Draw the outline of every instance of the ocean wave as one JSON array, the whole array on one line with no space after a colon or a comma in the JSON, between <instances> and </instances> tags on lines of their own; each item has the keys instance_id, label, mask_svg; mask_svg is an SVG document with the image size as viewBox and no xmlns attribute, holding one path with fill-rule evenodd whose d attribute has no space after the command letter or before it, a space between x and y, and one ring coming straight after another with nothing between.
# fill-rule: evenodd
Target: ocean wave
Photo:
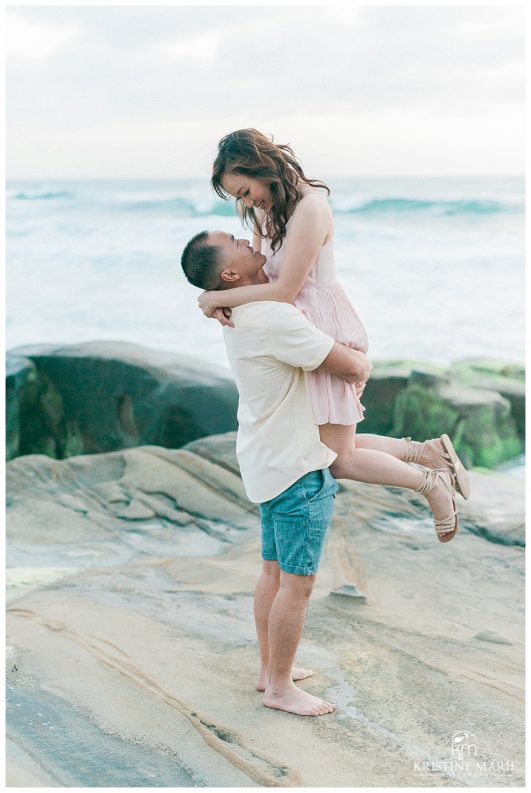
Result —
<instances>
[{"instance_id":1,"label":"ocean wave","mask_svg":"<svg viewBox=\"0 0 531 793\"><path fill-rule=\"evenodd\" d=\"M162 190L152 189L103 188L99 190L92 185L86 186L81 183L75 191L56 186L36 187L23 186L9 190L7 196L9 201L46 202L62 201L63 205L86 210L93 208L122 212L172 214L179 217L235 216L234 201L222 201L210 194L208 189L197 186ZM480 197L468 196L456 197L448 195L434 197L378 195L370 190L364 193L353 190L343 192L339 191L332 194L331 203L334 212L340 215L377 216L424 214L433 217L456 216L487 216L523 212L524 205L518 194L507 196Z\"/></svg>"},{"instance_id":2,"label":"ocean wave","mask_svg":"<svg viewBox=\"0 0 531 793\"><path fill-rule=\"evenodd\" d=\"M492 200L468 199L453 200L449 199L439 199L435 200L399 197L388 197L386 198L375 198L350 206L344 200L339 202L338 207L333 204L335 213L342 214L376 214L428 212L433 214L450 215L489 215L523 210L523 205L517 202L511 203Z\"/></svg>"},{"instance_id":3,"label":"ocean wave","mask_svg":"<svg viewBox=\"0 0 531 793\"><path fill-rule=\"evenodd\" d=\"M358 214L362 215L419 213L420 212L436 215L490 215L523 210L523 204L488 200L461 199L457 200L404 198L372 198L358 203L342 200L332 201L332 207L337 214ZM124 208L134 211L176 211L181 215L200 217L209 215L230 216L235 214L234 204L230 201L224 202L202 200L198 202L180 197L170 197L162 199L129 200L123 204Z\"/></svg>"},{"instance_id":4,"label":"ocean wave","mask_svg":"<svg viewBox=\"0 0 531 793\"><path fill-rule=\"evenodd\" d=\"M203 198L195 199L173 196L163 198L147 198L123 197L115 198L112 202L115 208L122 211L135 212L148 212L171 213L181 217L203 217L211 215L230 216L235 215L235 209L232 202L220 202Z\"/></svg>"},{"instance_id":5,"label":"ocean wave","mask_svg":"<svg viewBox=\"0 0 531 793\"><path fill-rule=\"evenodd\" d=\"M8 193L8 198L16 200L28 201L35 200L43 201L44 200L71 199L75 198L75 194L69 191L59 190L23 190L21 191L14 191L10 196Z\"/></svg>"},{"instance_id":6,"label":"ocean wave","mask_svg":"<svg viewBox=\"0 0 531 793\"><path fill-rule=\"evenodd\" d=\"M125 199L121 197L114 199L114 203L118 209L124 209L128 211L155 211L160 210L175 211L179 214L190 215L194 215L196 212L193 202L181 197L171 197L162 199L158 198L148 198L138 199L131 197Z\"/></svg>"},{"instance_id":7,"label":"ocean wave","mask_svg":"<svg viewBox=\"0 0 531 793\"><path fill-rule=\"evenodd\" d=\"M454 216L459 215L475 215L482 216L521 211L524 204L482 199L460 199L456 200L446 199L425 199L401 197L386 197L384 198L371 198L357 202L347 199L332 200L333 211L339 214L352 214L365 215L423 213L434 215ZM233 201L221 202L203 198L199 201L180 197L169 197L138 200L130 199L125 202L119 201L117 205L132 211L146 211L175 212L182 216L201 217L210 215L231 216L236 214Z\"/></svg>"}]
</instances>

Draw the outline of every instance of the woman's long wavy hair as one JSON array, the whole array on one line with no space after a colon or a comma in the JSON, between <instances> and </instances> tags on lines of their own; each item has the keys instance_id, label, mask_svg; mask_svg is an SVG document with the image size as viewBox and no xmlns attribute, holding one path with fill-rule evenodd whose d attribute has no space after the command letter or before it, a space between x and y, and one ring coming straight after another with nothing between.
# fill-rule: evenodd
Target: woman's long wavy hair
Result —
<instances>
[{"instance_id":1,"label":"woman's long wavy hair","mask_svg":"<svg viewBox=\"0 0 531 793\"><path fill-rule=\"evenodd\" d=\"M299 162L290 146L277 144L256 129L248 128L235 131L223 137L218 145L218 153L214 162L211 183L216 194L226 200L231 196L221 185L221 179L224 173L237 173L268 183L272 196L272 207L266 214L265 235L253 207L247 209L242 197L236 198L236 208L239 215L252 231L262 238L269 237L272 250L276 251L281 245L286 233L286 225L298 200L297 182L300 180L312 186L323 187L330 195L330 190L326 184L306 177Z\"/></svg>"}]
</instances>

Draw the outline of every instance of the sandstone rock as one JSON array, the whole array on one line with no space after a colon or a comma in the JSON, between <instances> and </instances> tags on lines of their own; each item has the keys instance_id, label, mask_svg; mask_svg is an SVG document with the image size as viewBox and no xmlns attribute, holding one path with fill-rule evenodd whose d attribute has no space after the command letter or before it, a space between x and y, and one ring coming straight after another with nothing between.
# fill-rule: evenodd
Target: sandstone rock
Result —
<instances>
[{"instance_id":1,"label":"sandstone rock","mask_svg":"<svg viewBox=\"0 0 531 793\"><path fill-rule=\"evenodd\" d=\"M17 358L31 359L22 371L29 383L30 373L34 384L31 402L27 397L24 415L19 412L20 439L17 445L14 418L10 418L10 455L36 453L62 458L85 453L95 453L148 444L177 448L196 438L236 428L237 393L230 373L186 356L175 355L126 343L101 341L67 346L42 345L21 347L11 351ZM11 417L17 411L11 407Z\"/></svg>"},{"instance_id":2,"label":"sandstone rock","mask_svg":"<svg viewBox=\"0 0 531 793\"><path fill-rule=\"evenodd\" d=\"M258 663L252 593L261 568L259 519L233 469L234 435L230 433L174 450L153 446L54 460L44 455L26 455L7 463L8 607L6 620L8 651L7 739L8 779L21 785L108 786L300 787L357 787L525 786L524 617L524 482L507 475L471 471L472 501L457 503L462 528L448 546L437 543L426 500L409 491L343 481L296 660L317 672L300 686L337 704L337 713L318 722L263 708L255 686ZM479 770L472 776L457 768L450 778L441 769L451 756L452 735L464 726L478 736ZM511 760L512 769L489 767L490 758Z\"/></svg>"},{"instance_id":3,"label":"sandstone rock","mask_svg":"<svg viewBox=\"0 0 531 793\"><path fill-rule=\"evenodd\" d=\"M397 396L407 385L413 371L419 368L430 371L434 368L418 362L398 361L380 361L373 361L373 371L364 391L362 402L366 408L365 417L359 428L359 432L386 435L391 433L394 421L394 406Z\"/></svg>"},{"instance_id":4,"label":"sandstone rock","mask_svg":"<svg viewBox=\"0 0 531 793\"><path fill-rule=\"evenodd\" d=\"M496 644L512 645L513 643L501 636L497 633L493 631L483 631L476 634L474 638L479 640Z\"/></svg>"},{"instance_id":5,"label":"sandstone rock","mask_svg":"<svg viewBox=\"0 0 531 793\"><path fill-rule=\"evenodd\" d=\"M219 435L202 438L187 444L184 448L239 475L240 471L236 455L235 445L236 441L236 432L230 432Z\"/></svg>"},{"instance_id":6,"label":"sandstone rock","mask_svg":"<svg viewBox=\"0 0 531 793\"><path fill-rule=\"evenodd\" d=\"M518 456L523 449L511 411L511 404L497 392L470 388L449 379L441 379L438 383L431 382L427 385L413 377L408 385L397 397L395 404L394 424L391 434L396 437L410 436L417 440L439 436L444 432L450 435L457 451L466 467L479 466L491 468L504 461Z\"/></svg>"},{"instance_id":7,"label":"sandstone rock","mask_svg":"<svg viewBox=\"0 0 531 793\"><path fill-rule=\"evenodd\" d=\"M237 392L229 373L188 358L124 343L96 342L62 347L49 345L17 348L8 375L7 459L22 454L41 453L60 458L150 444L177 448L213 434L236 429ZM453 364L448 370L419 361L376 361L362 400L367 412L357 431L402 437L409 435L418 440L449 433L466 466L494 467L520 454L523 448L525 415L524 369L516 365L480 359L466 359ZM194 448L207 449L213 460L236 473L239 469L231 445L223 441Z\"/></svg>"},{"instance_id":8,"label":"sandstone rock","mask_svg":"<svg viewBox=\"0 0 531 793\"><path fill-rule=\"evenodd\" d=\"M41 455L25 455L9 462L7 467L8 517L7 532L12 549L16 547L18 556L27 554L26 567L36 563L44 547L55 546L63 566L81 562L90 563L94 552L101 561L107 558L114 563L118 545L121 549L117 557L133 558L137 553L164 553L176 543L184 549L188 543L192 549L200 546L203 537L205 551L231 544L243 529L257 525L256 508L248 502L239 476L189 451L145 446L119 452L73 457L60 461ZM31 548L41 549L34 558Z\"/></svg>"},{"instance_id":9,"label":"sandstone rock","mask_svg":"<svg viewBox=\"0 0 531 793\"><path fill-rule=\"evenodd\" d=\"M38 374L35 366L30 359L21 356L7 353L6 362L6 460L24 453L27 435L40 434L33 425L40 420L40 412L38 406L39 392L40 388Z\"/></svg>"},{"instance_id":10,"label":"sandstone rock","mask_svg":"<svg viewBox=\"0 0 531 793\"><path fill-rule=\"evenodd\" d=\"M447 370L427 363L402 361L376 361L371 378L367 384L362 400L366 408L365 418L357 431L401 437L408 435L418 440L438 436L444 432L450 434L457 450L467 467L478 466L491 468L522 453L525 434L525 370L519 365L480 359L466 359L454 363Z\"/></svg>"},{"instance_id":11,"label":"sandstone rock","mask_svg":"<svg viewBox=\"0 0 531 793\"><path fill-rule=\"evenodd\" d=\"M463 359L452 364L448 371L450 376L459 380L465 385L497 392L511 403L511 410L520 438L525 439L525 370L522 366L505 362L493 361L486 359Z\"/></svg>"}]
</instances>

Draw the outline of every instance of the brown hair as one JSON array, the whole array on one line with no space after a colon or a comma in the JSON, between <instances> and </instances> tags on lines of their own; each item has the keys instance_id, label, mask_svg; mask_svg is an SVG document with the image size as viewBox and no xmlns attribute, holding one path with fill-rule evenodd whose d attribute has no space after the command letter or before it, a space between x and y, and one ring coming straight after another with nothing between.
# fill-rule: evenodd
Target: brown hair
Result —
<instances>
[{"instance_id":1,"label":"brown hair","mask_svg":"<svg viewBox=\"0 0 531 793\"><path fill-rule=\"evenodd\" d=\"M272 194L272 205L266 216L265 235L263 232L253 207L247 208L242 198L236 198L236 208L239 215L252 231L262 238L266 237L271 240L271 247L274 252L281 247L286 231L286 225L298 200L297 182L300 180L312 186L325 188L330 195L330 190L326 184L306 177L299 162L289 145L273 144L273 135L270 139L255 129L249 128L235 131L223 137L218 145L218 153L214 162L211 183L214 190L220 197L227 200L230 196L221 185L221 179L224 173L239 173L266 182Z\"/></svg>"},{"instance_id":2,"label":"brown hair","mask_svg":"<svg viewBox=\"0 0 531 793\"><path fill-rule=\"evenodd\" d=\"M223 288L220 278L220 273L223 263L220 259L220 248L208 244L208 231L202 231L197 234L186 244L181 257L181 266L188 281L195 286L205 290L215 290Z\"/></svg>"}]
</instances>

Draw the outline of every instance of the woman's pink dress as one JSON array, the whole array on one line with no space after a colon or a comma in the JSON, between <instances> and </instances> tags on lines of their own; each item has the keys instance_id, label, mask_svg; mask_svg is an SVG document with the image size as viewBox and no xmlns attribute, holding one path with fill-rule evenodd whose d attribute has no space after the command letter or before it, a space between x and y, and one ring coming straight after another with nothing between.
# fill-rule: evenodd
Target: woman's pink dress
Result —
<instances>
[{"instance_id":1,"label":"woman's pink dress","mask_svg":"<svg viewBox=\"0 0 531 793\"><path fill-rule=\"evenodd\" d=\"M337 279L334 260L333 238L322 247L316 261L303 286L293 302L315 326L343 344L366 353L368 349L368 340L366 330ZM364 409L356 393L354 385L323 371L309 372L309 385L315 420L318 425L329 423L349 425L355 424L363 420ZM267 257L263 270L271 281L275 281L278 277L282 263L285 241L280 249L273 253L267 239L262 241L262 253Z\"/></svg>"}]
</instances>

